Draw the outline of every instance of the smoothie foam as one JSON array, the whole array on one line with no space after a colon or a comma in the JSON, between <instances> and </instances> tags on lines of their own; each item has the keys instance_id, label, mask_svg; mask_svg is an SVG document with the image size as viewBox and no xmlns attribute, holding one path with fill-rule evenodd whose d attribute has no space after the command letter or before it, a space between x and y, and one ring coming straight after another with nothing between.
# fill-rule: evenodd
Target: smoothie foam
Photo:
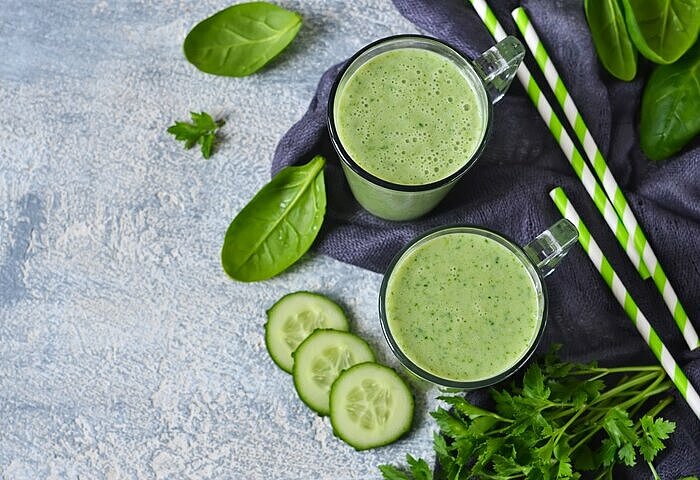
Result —
<instances>
[{"instance_id":1,"label":"smoothie foam","mask_svg":"<svg viewBox=\"0 0 700 480\"><path fill-rule=\"evenodd\" d=\"M390 275L386 292L386 313L389 330L403 353L415 364L431 374L453 381L478 381L503 373L520 360L534 343L540 324L539 296L533 279L525 265L511 250L492 239L476 233L454 232L431 238L403 255Z\"/></svg>"},{"instance_id":2,"label":"smoothie foam","mask_svg":"<svg viewBox=\"0 0 700 480\"><path fill-rule=\"evenodd\" d=\"M379 54L369 60L355 71L340 92L334 114L339 138L351 158L363 169L382 180L401 185L420 185L436 182L456 172L470 160L481 142L484 134L484 115L471 82L454 62L442 55L429 50L416 48L400 48Z\"/></svg>"}]
</instances>

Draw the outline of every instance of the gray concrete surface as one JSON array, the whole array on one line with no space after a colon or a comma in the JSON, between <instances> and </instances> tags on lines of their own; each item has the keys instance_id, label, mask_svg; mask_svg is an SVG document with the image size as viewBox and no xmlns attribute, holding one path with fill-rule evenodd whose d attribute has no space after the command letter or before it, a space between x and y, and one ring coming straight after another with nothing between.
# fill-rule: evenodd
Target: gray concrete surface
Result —
<instances>
[{"instance_id":1,"label":"gray concrete surface","mask_svg":"<svg viewBox=\"0 0 700 480\"><path fill-rule=\"evenodd\" d=\"M390 34L414 30L386 1L280 0L279 4L303 13L304 25L294 44L264 72L242 79L209 76L188 65L181 53L182 39L195 23L229 4L225 1L50 1L5 0L0 11L0 312L0 476L4 479L362 479L379 478L376 464L401 461L406 452L431 457L432 423L426 415L436 391L417 391L416 429L405 439L387 448L358 453L334 438L328 422L311 413L296 397L290 377L275 367L266 354L263 341L264 310L285 293L303 288L327 293L345 304L357 331L371 342L381 359L395 365L382 339L375 308L380 276L312 254L286 274L263 284L240 284L227 279L219 264L219 250L230 219L266 181L276 141L303 113L322 72L369 41ZM186 119L190 110L205 110L227 119L222 146L209 162L196 151L186 151L164 131L176 119Z\"/></svg>"}]
</instances>

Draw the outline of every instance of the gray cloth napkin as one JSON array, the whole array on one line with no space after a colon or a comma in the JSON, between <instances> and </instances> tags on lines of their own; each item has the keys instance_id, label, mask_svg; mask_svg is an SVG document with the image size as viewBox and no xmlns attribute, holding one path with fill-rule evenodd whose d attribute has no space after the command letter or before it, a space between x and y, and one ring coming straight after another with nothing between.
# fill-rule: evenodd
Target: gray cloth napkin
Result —
<instances>
[{"instance_id":1,"label":"gray cloth napkin","mask_svg":"<svg viewBox=\"0 0 700 480\"><path fill-rule=\"evenodd\" d=\"M481 158L435 210L417 221L395 223L378 219L364 211L352 197L325 128L329 89L342 63L324 73L306 114L281 140L274 155L272 174L286 166L305 162L318 153L329 159L325 170L329 210L314 249L333 258L382 273L392 258L411 238L435 226L460 223L480 225L502 232L524 244L561 217L547 194L555 185L563 187L630 292L693 383L700 390L700 349L690 352L650 279L643 282L617 243L517 80L503 100L495 106L492 136ZM640 150L636 131L641 92L651 67L643 62L637 79L629 84L613 79L599 66L587 27L581 1L523 0L523 4L571 93L696 328L700 329L700 145L697 140L674 158L657 164L648 160ZM550 303L548 326L537 353L544 353L550 343L563 343L563 357L577 361L598 360L602 365L653 364L657 362L580 247L576 246L547 281ZM392 0L399 11L425 33L449 43L471 59L494 43L467 0ZM662 414L678 424L668 449L657 458L660 478L674 480L684 475L700 474L700 422L677 394L675 403ZM509 12L519 4L514 1L496 0L489 2L508 33L517 32ZM644 464L631 470L619 471L614 478L635 479L652 478ZM485 401L485 391L469 394L474 401ZM531 72L539 71L530 57Z\"/></svg>"}]
</instances>

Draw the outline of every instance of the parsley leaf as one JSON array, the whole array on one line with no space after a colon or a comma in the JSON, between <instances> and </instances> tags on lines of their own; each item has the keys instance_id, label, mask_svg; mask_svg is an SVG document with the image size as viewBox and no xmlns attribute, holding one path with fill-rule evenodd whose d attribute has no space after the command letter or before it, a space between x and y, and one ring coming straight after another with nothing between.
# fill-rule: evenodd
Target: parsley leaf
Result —
<instances>
[{"instance_id":1,"label":"parsley leaf","mask_svg":"<svg viewBox=\"0 0 700 480\"><path fill-rule=\"evenodd\" d=\"M544 382L544 376L540 367L536 364L532 364L526 371L523 381L523 395L528 398L548 399L550 394L550 389L546 388Z\"/></svg>"},{"instance_id":2,"label":"parsley leaf","mask_svg":"<svg viewBox=\"0 0 700 480\"><path fill-rule=\"evenodd\" d=\"M470 463L472 458L476 453L476 449L477 445L471 440L462 438L460 439L454 440L453 445L455 449L455 462L458 466L463 467Z\"/></svg>"},{"instance_id":3,"label":"parsley leaf","mask_svg":"<svg viewBox=\"0 0 700 480\"><path fill-rule=\"evenodd\" d=\"M642 434L638 442L639 449L642 455L647 462L651 462L659 451L664 448L663 440L667 439L671 433L675 430L675 423L664 420L660 418L654 420L650 415L646 415L641 418L640 422L642 429Z\"/></svg>"},{"instance_id":4,"label":"parsley leaf","mask_svg":"<svg viewBox=\"0 0 700 480\"><path fill-rule=\"evenodd\" d=\"M442 457L449 457L449 452L448 447L444 436L437 432L434 432L434 450L436 454L439 458Z\"/></svg>"},{"instance_id":5,"label":"parsley leaf","mask_svg":"<svg viewBox=\"0 0 700 480\"><path fill-rule=\"evenodd\" d=\"M167 129L167 132L175 136L176 141L184 141L184 149L190 149L198 143L201 147L202 156L207 159L211 156L216 135L217 130L225 124L224 120L219 120L215 121L208 113L204 112L197 113L191 111L192 122L183 122L177 121Z\"/></svg>"},{"instance_id":6,"label":"parsley leaf","mask_svg":"<svg viewBox=\"0 0 700 480\"><path fill-rule=\"evenodd\" d=\"M631 443L626 443L618 450L618 456L621 461L628 466L634 466L636 463L636 453L634 447Z\"/></svg>"},{"instance_id":7,"label":"parsley leaf","mask_svg":"<svg viewBox=\"0 0 700 480\"><path fill-rule=\"evenodd\" d=\"M439 396L438 399L444 401L453 407L462 414L472 419L484 416L498 417L497 415L485 409L476 406L469 403L465 398L457 396Z\"/></svg>"},{"instance_id":8,"label":"parsley leaf","mask_svg":"<svg viewBox=\"0 0 700 480\"><path fill-rule=\"evenodd\" d=\"M438 397L453 408L439 408L431 413L441 431L434 437L434 449L442 478L450 480L469 479L580 480L584 472L590 472L591 478L612 478L613 469L619 464L634 466L640 454L654 473L652 460L664 446L664 442L675 429L676 425L656 416L672 401L672 397L665 397L636 417L636 412L657 394L674 388L661 367L627 367L605 368L592 364L579 364L560 361L555 353L550 353L544 360L530 365L520 382L490 391L493 408L474 405L461 395ZM385 476L389 480L432 480L426 463L407 456L411 474L391 470L393 477Z\"/></svg>"},{"instance_id":9,"label":"parsley leaf","mask_svg":"<svg viewBox=\"0 0 700 480\"><path fill-rule=\"evenodd\" d=\"M407 454L406 459L410 467L411 475L409 475L393 466L389 465L380 465L379 468L383 476L384 480L433 480L432 472L426 461L422 459L416 459L409 454Z\"/></svg>"},{"instance_id":10,"label":"parsley leaf","mask_svg":"<svg viewBox=\"0 0 700 480\"><path fill-rule=\"evenodd\" d=\"M433 478L432 472L428 464L422 459L416 459L409 454L406 457L409 464L412 473L415 480L432 480Z\"/></svg>"},{"instance_id":11,"label":"parsley leaf","mask_svg":"<svg viewBox=\"0 0 700 480\"><path fill-rule=\"evenodd\" d=\"M612 407L607 413L603 421L603 427L618 447L626 443L630 443L634 444L637 440L637 436L633 428L633 423L626 411L622 410L617 407Z\"/></svg>"},{"instance_id":12,"label":"parsley leaf","mask_svg":"<svg viewBox=\"0 0 700 480\"><path fill-rule=\"evenodd\" d=\"M391 465L380 465L379 468L382 474L384 480L410 480L407 474L399 470L395 467Z\"/></svg>"},{"instance_id":13,"label":"parsley leaf","mask_svg":"<svg viewBox=\"0 0 700 480\"><path fill-rule=\"evenodd\" d=\"M467 437L471 435L468 427L465 422L451 414L446 410L442 408L438 408L437 410L431 413L431 415L436 421L441 430L453 438Z\"/></svg>"},{"instance_id":14,"label":"parsley leaf","mask_svg":"<svg viewBox=\"0 0 700 480\"><path fill-rule=\"evenodd\" d=\"M497 474L506 476L515 474L522 473L522 467L518 464L514 458L501 455L495 454L492 458L494 469Z\"/></svg>"},{"instance_id":15,"label":"parsley leaf","mask_svg":"<svg viewBox=\"0 0 700 480\"><path fill-rule=\"evenodd\" d=\"M606 467L613 465L615 462L615 456L617 451L617 447L614 441L610 438L606 438L606 439L602 441L600 450L599 450L598 454L601 464Z\"/></svg>"}]
</instances>

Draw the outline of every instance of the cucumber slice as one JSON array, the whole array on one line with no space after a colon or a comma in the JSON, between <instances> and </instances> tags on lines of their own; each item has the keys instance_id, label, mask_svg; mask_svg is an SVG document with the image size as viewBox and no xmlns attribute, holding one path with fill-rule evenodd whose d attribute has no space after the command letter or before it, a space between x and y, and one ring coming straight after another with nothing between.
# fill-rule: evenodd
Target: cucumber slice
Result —
<instances>
[{"instance_id":1,"label":"cucumber slice","mask_svg":"<svg viewBox=\"0 0 700 480\"><path fill-rule=\"evenodd\" d=\"M292 353L309 334L318 328L330 328L345 331L349 330L348 321L341 307L329 299L321 295L309 292L301 291L288 294L276 302L267 312L268 320L265 326L265 340L267 349L274 362L282 369L288 373L292 372L293 362Z\"/></svg>"},{"instance_id":2,"label":"cucumber slice","mask_svg":"<svg viewBox=\"0 0 700 480\"><path fill-rule=\"evenodd\" d=\"M329 329L317 329L299 345L293 354L293 372L294 384L300 399L316 412L322 415L329 415L329 399L331 386L341 372L356 364L366 362L374 362L375 358L371 349L365 341L352 333Z\"/></svg>"},{"instance_id":3,"label":"cucumber slice","mask_svg":"<svg viewBox=\"0 0 700 480\"><path fill-rule=\"evenodd\" d=\"M395 441L410 430L413 418L414 402L411 392L403 380L390 368L374 363L362 363L345 370L332 385L330 399L330 417L335 435L357 450L362 450L386 445Z\"/></svg>"}]
</instances>

